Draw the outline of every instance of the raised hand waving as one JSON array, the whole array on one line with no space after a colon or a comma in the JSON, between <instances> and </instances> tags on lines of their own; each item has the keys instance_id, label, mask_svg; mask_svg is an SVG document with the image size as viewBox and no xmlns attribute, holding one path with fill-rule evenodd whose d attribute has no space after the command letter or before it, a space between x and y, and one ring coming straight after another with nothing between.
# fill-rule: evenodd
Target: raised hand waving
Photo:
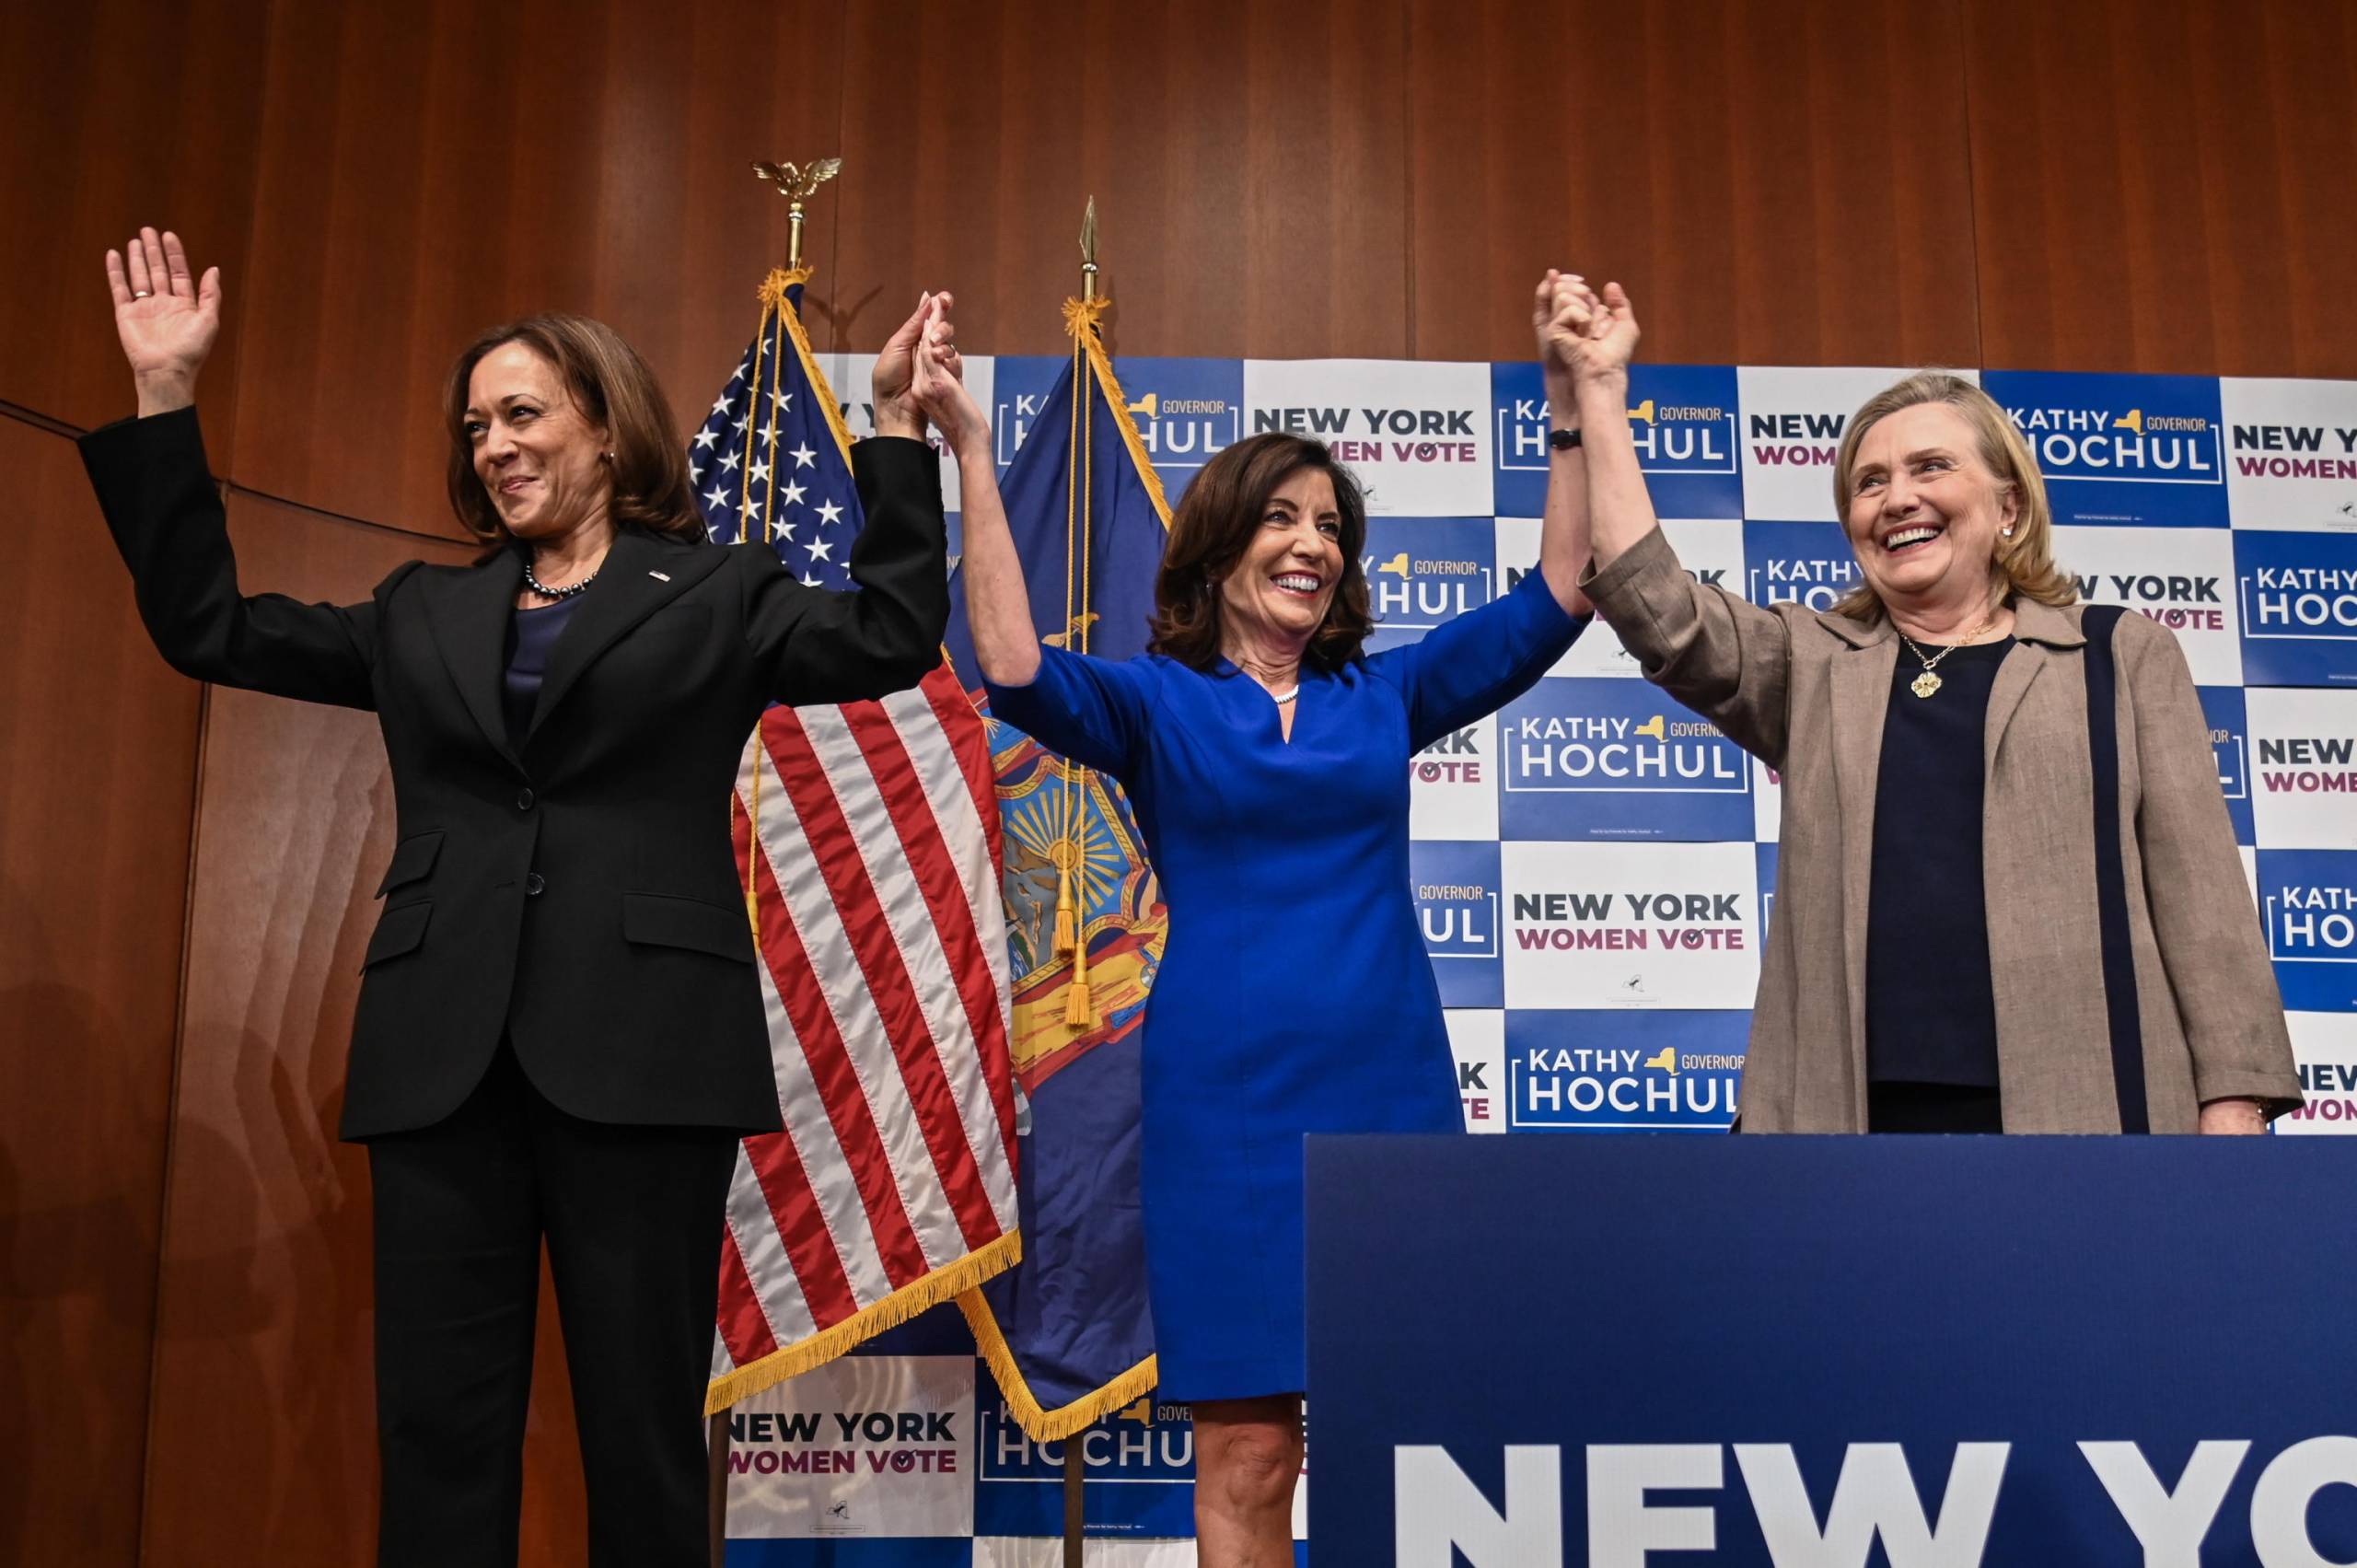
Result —
<instances>
[{"instance_id":1,"label":"raised hand waving","mask_svg":"<svg viewBox=\"0 0 2357 1568\"><path fill-rule=\"evenodd\" d=\"M195 379L218 337L223 296L218 267L211 267L195 279L178 235L145 227L120 251L109 250L106 263L119 338L135 379L142 416L185 406L193 401Z\"/></svg>"}]
</instances>

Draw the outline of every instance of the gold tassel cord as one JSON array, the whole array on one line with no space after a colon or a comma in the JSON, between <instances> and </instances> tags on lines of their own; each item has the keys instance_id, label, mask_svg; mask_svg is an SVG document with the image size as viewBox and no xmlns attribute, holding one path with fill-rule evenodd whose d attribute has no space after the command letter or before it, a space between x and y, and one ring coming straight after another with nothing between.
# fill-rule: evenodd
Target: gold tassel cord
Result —
<instances>
[{"instance_id":1,"label":"gold tassel cord","mask_svg":"<svg viewBox=\"0 0 2357 1568\"><path fill-rule=\"evenodd\" d=\"M1072 834L1076 804L1073 768L1068 762L1062 767L1059 833L1051 850L1058 867L1058 898L1053 934L1053 953L1058 957L1078 953L1086 940L1086 924L1076 906L1074 870L1079 848ZM1073 565L1078 513L1083 502L1077 488L1078 469L1072 459L1079 427L1081 350L1074 343L1074 398L1068 413L1067 451L1067 532L1062 646L1074 652L1076 576ZM1067 997L1067 1018L1074 1004Z\"/></svg>"},{"instance_id":2,"label":"gold tassel cord","mask_svg":"<svg viewBox=\"0 0 2357 1568\"><path fill-rule=\"evenodd\" d=\"M782 390L782 364L784 346L785 319L794 312L784 292L791 285L792 274L772 274L772 283L778 285L772 343L770 348L772 407L767 425L767 447L764 460L765 489L762 511L762 534L764 544L774 550L774 508L776 491L776 447L777 438L776 397ZM752 429L749 426L748 453L752 449ZM749 493L750 482L749 460L747 486ZM756 412L749 407L749 420Z\"/></svg>"},{"instance_id":3,"label":"gold tassel cord","mask_svg":"<svg viewBox=\"0 0 2357 1568\"><path fill-rule=\"evenodd\" d=\"M762 313L758 324L748 392L748 416L749 420L760 383L763 351L767 343L771 311L773 308L769 302L769 285L765 284L761 291ZM750 543L752 488L749 476L749 459L746 466L748 472L740 477L741 484L737 543ZM749 435L745 448L749 458L753 444Z\"/></svg>"},{"instance_id":4,"label":"gold tassel cord","mask_svg":"<svg viewBox=\"0 0 2357 1568\"><path fill-rule=\"evenodd\" d=\"M748 743L748 756L752 758L752 777L748 795L749 846L744 876L744 898L749 921L758 947L760 929L757 888L756 856L759 853L759 816L761 771L760 757L762 743L758 721ZM757 329L749 393L749 413L758 390L762 346L767 341L766 328L770 308L767 285L761 293L764 309ZM740 501L737 544L749 544L751 486L749 474L744 480ZM749 438L746 448L749 452L752 444Z\"/></svg>"},{"instance_id":5,"label":"gold tassel cord","mask_svg":"<svg viewBox=\"0 0 2357 1568\"><path fill-rule=\"evenodd\" d=\"M1077 454L1080 478L1079 545L1076 563L1068 557L1068 576L1076 567L1079 582L1078 621L1068 628L1067 645L1086 656L1091 640L1091 559L1093 552L1093 422L1094 408L1093 361L1088 354L1086 340L1095 336L1098 305L1075 340L1074 403L1079 433ZM1066 1027L1084 1031L1095 1028L1097 1020L1087 967L1087 932L1084 903L1076 923L1073 974L1067 990ZM1067 819L1074 872L1084 900L1087 889L1082 877L1088 824L1085 812L1075 809ZM1085 783L1068 773L1068 788L1074 792L1075 808L1085 801Z\"/></svg>"}]
</instances>

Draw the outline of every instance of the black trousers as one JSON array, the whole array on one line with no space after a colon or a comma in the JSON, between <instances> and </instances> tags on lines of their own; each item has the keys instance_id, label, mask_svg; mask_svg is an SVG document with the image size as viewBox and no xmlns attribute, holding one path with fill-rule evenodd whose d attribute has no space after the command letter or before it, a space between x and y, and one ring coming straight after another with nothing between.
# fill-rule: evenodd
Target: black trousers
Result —
<instances>
[{"instance_id":1,"label":"black trousers","mask_svg":"<svg viewBox=\"0 0 2357 1568\"><path fill-rule=\"evenodd\" d=\"M737 1139L726 1129L621 1126L578 1121L545 1100L504 1044L483 1082L458 1112L432 1127L369 1142L375 1214L376 1364L382 1493L378 1560L383 1568L510 1568L517 1562L523 1441L531 1373L541 1244L545 1237L570 1366L588 1504L589 1562L596 1568L708 1568L707 1464L702 1400L710 1373L725 1204Z\"/></svg>"}]
</instances>

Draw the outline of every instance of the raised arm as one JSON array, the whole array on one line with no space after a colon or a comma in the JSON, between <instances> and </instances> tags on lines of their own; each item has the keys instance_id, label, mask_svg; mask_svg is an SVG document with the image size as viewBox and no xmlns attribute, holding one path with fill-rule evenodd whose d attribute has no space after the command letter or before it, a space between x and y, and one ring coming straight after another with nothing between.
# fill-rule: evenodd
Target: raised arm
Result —
<instances>
[{"instance_id":1,"label":"raised arm","mask_svg":"<svg viewBox=\"0 0 2357 1568\"><path fill-rule=\"evenodd\" d=\"M77 444L113 537L131 572L141 615L159 652L177 669L192 678L304 700L371 709L377 605L304 604L278 595L241 596L221 498L209 471L193 403L198 375L219 332L223 290L217 267L193 277L179 237L149 228L105 259L119 338L134 377L140 416L93 431Z\"/></svg>"},{"instance_id":2,"label":"raised arm","mask_svg":"<svg viewBox=\"0 0 2357 1568\"><path fill-rule=\"evenodd\" d=\"M990 427L962 381L961 362L945 320L928 325L916 353L915 395L958 460L961 489L963 547L960 572L972 639L983 679L996 686L1017 687L1031 683L1039 667L1040 650L1021 565L1000 495Z\"/></svg>"},{"instance_id":3,"label":"raised arm","mask_svg":"<svg viewBox=\"0 0 2357 1568\"><path fill-rule=\"evenodd\" d=\"M1549 481L1542 527L1539 567L1550 589L1566 613L1583 617L1593 610L1578 582L1592 550L1588 468L1582 446L1560 447L1550 440ZM1536 289L1532 317L1553 431L1582 432L1574 370L1585 346L1594 297L1579 276L1550 269Z\"/></svg>"},{"instance_id":4,"label":"raised arm","mask_svg":"<svg viewBox=\"0 0 2357 1568\"><path fill-rule=\"evenodd\" d=\"M1713 722L1730 738L1773 766L1782 767L1789 728L1790 637L1784 619L1724 589L1703 587L1684 572L1662 534L1643 473L1628 414L1628 369L1640 332L1627 293L1616 283L1608 283L1600 298L1574 278L1562 311L1573 340L1560 346L1572 379L1586 461L1592 562L1580 585L1654 683Z\"/></svg>"},{"instance_id":5,"label":"raised arm","mask_svg":"<svg viewBox=\"0 0 2357 1568\"><path fill-rule=\"evenodd\" d=\"M1618 283L1608 283L1600 298L1574 276L1558 293L1561 327L1550 324L1550 354L1562 357L1586 457L1591 545L1595 567L1600 572L1658 527L1656 517L1643 479L1627 412L1629 366L1642 333L1627 295Z\"/></svg>"}]
</instances>

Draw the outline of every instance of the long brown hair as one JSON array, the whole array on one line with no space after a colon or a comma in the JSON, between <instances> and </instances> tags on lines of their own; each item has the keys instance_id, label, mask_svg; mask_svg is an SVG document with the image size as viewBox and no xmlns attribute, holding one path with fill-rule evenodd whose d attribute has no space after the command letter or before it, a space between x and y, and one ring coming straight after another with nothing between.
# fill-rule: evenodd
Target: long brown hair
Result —
<instances>
[{"instance_id":1,"label":"long brown hair","mask_svg":"<svg viewBox=\"0 0 2357 1568\"><path fill-rule=\"evenodd\" d=\"M660 385L640 355L616 331L593 319L549 312L487 330L460 354L447 382L444 403L450 445L446 483L455 515L470 534L487 546L503 546L511 540L477 473L466 418L472 371L484 356L511 342L523 343L556 367L582 416L607 430L612 492L609 513L615 524L699 541L706 537L687 472L685 447Z\"/></svg>"},{"instance_id":2,"label":"long brown hair","mask_svg":"<svg viewBox=\"0 0 2357 1568\"><path fill-rule=\"evenodd\" d=\"M1937 402L1955 408L1975 431L1979 455L2003 492L2010 492L2018 505L2013 537L1998 537L1991 564L1991 585L2007 601L2017 596L2052 606L2069 605L2078 598L2076 584L2053 563L2051 507L2034 455L2004 410L1982 388L1949 373L1926 369L1909 377L1870 398L1850 420L1837 454L1834 475L1837 513L1846 535L1857 451L1866 431L1882 419L1907 407ZM1831 607L1833 611L1860 621L1875 621L1885 613L1880 599L1862 578L1858 586Z\"/></svg>"},{"instance_id":3,"label":"long brown hair","mask_svg":"<svg viewBox=\"0 0 2357 1568\"><path fill-rule=\"evenodd\" d=\"M1331 672L1357 658L1373 624L1362 561L1366 531L1364 496L1353 474L1336 461L1325 443L1287 433L1265 433L1234 444L1214 456L1193 479L1171 519L1167 542L1157 577L1149 649L1198 669L1208 669L1219 656L1223 624L1219 583L1239 563L1261 522L1271 495L1295 473L1307 469L1326 474L1333 486L1339 516L1342 573L1324 618L1303 656L1314 666Z\"/></svg>"}]
</instances>

